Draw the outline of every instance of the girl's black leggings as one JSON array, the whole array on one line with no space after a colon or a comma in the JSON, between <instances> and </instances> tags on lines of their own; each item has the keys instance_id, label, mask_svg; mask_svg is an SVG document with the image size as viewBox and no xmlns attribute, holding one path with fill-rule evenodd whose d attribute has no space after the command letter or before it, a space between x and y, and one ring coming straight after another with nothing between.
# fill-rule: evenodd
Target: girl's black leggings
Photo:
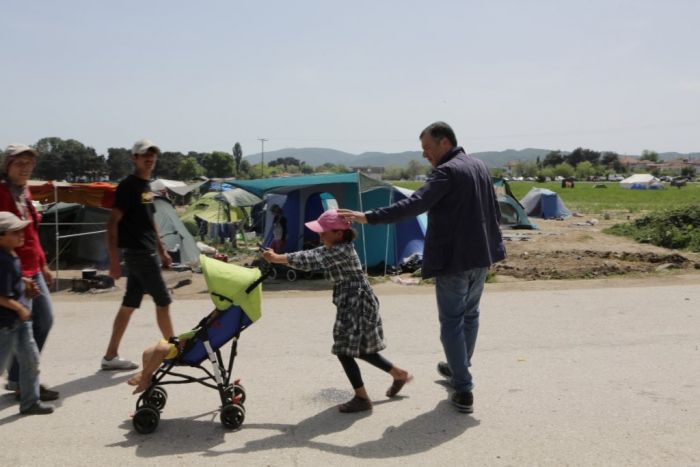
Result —
<instances>
[{"instance_id":1,"label":"girl's black leggings","mask_svg":"<svg viewBox=\"0 0 700 467\"><path fill-rule=\"evenodd\" d=\"M353 388L357 389L364 386L359 367L354 357L342 355L337 355L349 380ZM360 355L359 358L384 371L389 372L393 366L392 364L378 353Z\"/></svg>"}]
</instances>

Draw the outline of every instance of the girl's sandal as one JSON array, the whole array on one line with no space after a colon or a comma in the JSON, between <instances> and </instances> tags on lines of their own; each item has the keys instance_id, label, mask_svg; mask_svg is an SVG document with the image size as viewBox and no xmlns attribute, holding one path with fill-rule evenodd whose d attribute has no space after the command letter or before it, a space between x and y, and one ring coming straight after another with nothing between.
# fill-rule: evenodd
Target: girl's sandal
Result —
<instances>
[{"instance_id":1,"label":"girl's sandal","mask_svg":"<svg viewBox=\"0 0 700 467\"><path fill-rule=\"evenodd\" d=\"M397 395L406 383L410 382L413 378L413 375L409 375L404 379L395 379L387 391L386 396L391 398Z\"/></svg>"},{"instance_id":2,"label":"girl's sandal","mask_svg":"<svg viewBox=\"0 0 700 467\"><path fill-rule=\"evenodd\" d=\"M338 406L338 410L342 413L352 413L370 410L372 409L372 404L370 400L366 399L356 396L354 396L351 400Z\"/></svg>"}]
</instances>

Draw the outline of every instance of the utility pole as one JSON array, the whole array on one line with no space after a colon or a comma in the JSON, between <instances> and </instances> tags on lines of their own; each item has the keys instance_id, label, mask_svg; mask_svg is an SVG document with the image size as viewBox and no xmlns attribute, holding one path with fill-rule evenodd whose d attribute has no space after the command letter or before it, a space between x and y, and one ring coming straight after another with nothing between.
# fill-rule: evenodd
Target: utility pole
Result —
<instances>
[{"instance_id":1,"label":"utility pole","mask_svg":"<svg viewBox=\"0 0 700 467\"><path fill-rule=\"evenodd\" d=\"M264 142L268 141L268 139L264 138L257 138L261 143L261 178L264 178Z\"/></svg>"}]
</instances>

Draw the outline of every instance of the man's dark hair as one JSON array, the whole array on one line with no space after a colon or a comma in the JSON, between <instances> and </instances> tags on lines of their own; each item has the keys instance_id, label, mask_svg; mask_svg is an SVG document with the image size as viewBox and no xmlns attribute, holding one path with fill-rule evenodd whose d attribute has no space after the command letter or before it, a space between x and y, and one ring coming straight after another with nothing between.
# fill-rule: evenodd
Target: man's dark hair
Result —
<instances>
[{"instance_id":1,"label":"man's dark hair","mask_svg":"<svg viewBox=\"0 0 700 467\"><path fill-rule=\"evenodd\" d=\"M422 139L425 134L429 134L433 139L434 141L439 142L443 138L447 138L452 146L457 146L457 140L455 134L453 130L447 123L440 121L433 123L424 129L420 134L419 139Z\"/></svg>"}]
</instances>

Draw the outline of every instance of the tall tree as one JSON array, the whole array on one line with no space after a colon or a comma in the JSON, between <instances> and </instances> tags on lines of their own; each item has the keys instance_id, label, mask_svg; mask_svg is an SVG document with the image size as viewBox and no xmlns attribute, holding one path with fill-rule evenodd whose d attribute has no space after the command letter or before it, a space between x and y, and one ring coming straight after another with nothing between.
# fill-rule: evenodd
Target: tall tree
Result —
<instances>
[{"instance_id":1,"label":"tall tree","mask_svg":"<svg viewBox=\"0 0 700 467\"><path fill-rule=\"evenodd\" d=\"M233 155L235 166L235 171L236 175L238 175L240 170L240 166L242 158L243 155L241 146L239 142L236 142L233 148Z\"/></svg>"},{"instance_id":2,"label":"tall tree","mask_svg":"<svg viewBox=\"0 0 700 467\"><path fill-rule=\"evenodd\" d=\"M74 139L63 140L56 137L50 137L39 140L35 146L39 154L38 163L34 173L36 177L51 180L87 181L96 180L107 173L107 167L103 157L97 155L94 149Z\"/></svg>"},{"instance_id":3,"label":"tall tree","mask_svg":"<svg viewBox=\"0 0 700 467\"><path fill-rule=\"evenodd\" d=\"M654 162L659 162L660 158L658 153L654 151L648 150L644 150L641 155L640 160L644 160Z\"/></svg>"},{"instance_id":4,"label":"tall tree","mask_svg":"<svg viewBox=\"0 0 700 467\"><path fill-rule=\"evenodd\" d=\"M542 165L546 167L549 166L554 167L564 162L565 161L564 156L560 150L550 151L545 157L542 163Z\"/></svg>"},{"instance_id":5,"label":"tall tree","mask_svg":"<svg viewBox=\"0 0 700 467\"><path fill-rule=\"evenodd\" d=\"M233 159L227 152L215 151L204 156L200 164L205 168L206 174L209 177L229 177L233 175Z\"/></svg>"},{"instance_id":6,"label":"tall tree","mask_svg":"<svg viewBox=\"0 0 700 467\"><path fill-rule=\"evenodd\" d=\"M132 171L131 152L125 148L108 148L108 161L107 159L108 175L110 180L115 181L123 179Z\"/></svg>"},{"instance_id":7,"label":"tall tree","mask_svg":"<svg viewBox=\"0 0 700 467\"><path fill-rule=\"evenodd\" d=\"M183 181L195 179L197 177L204 174L204 168L200 166L195 157L184 157L179 161L178 172L178 178Z\"/></svg>"},{"instance_id":8,"label":"tall tree","mask_svg":"<svg viewBox=\"0 0 700 467\"><path fill-rule=\"evenodd\" d=\"M160 155L153 173L154 178L176 179L180 178L178 174L180 163L185 156L179 152L162 152Z\"/></svg>"}]
</instances>

